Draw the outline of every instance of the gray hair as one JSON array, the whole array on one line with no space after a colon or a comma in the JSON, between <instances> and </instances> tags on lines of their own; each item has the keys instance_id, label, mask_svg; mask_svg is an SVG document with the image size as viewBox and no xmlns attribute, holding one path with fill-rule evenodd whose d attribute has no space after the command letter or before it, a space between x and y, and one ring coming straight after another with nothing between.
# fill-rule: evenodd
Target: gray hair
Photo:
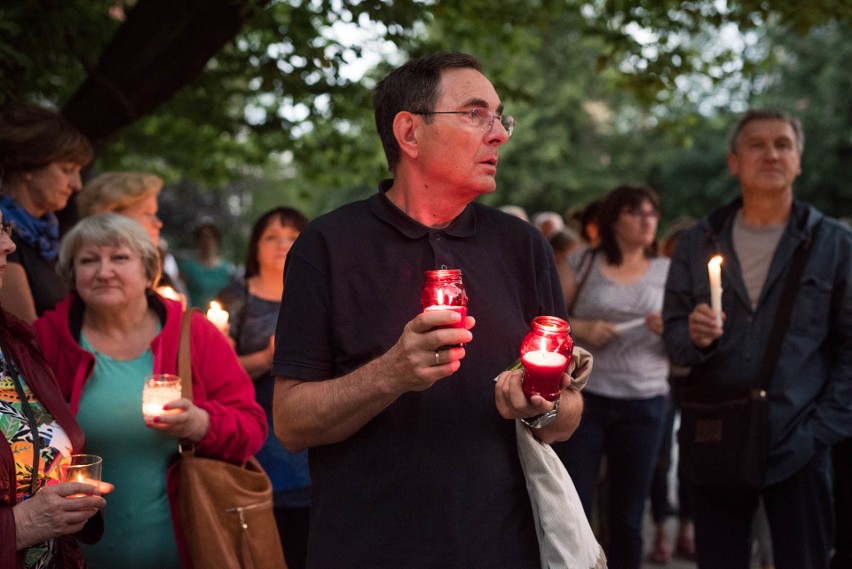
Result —
<instances>
[{"instance_id":1,"label":"gray hair","mask_svg":"<svg viewBox=\"0 0 852 569\"><path fill-rule=\"evenodd\" d=\"M800 121L790 114L784 111L773 109L751 109L744 114L732 129L729 139L729 149L731 153L735 153L738 140L740 134L743 129L748 123L759 120L779 120L789 124L793 131L795 136L796 149L800 155L803 153L804 145L804 132Z\"/></svg>"},{"instance_id":2,"label":"gray hair","mask_svg":"<svg viewBox=\"0 0 852 569\"><path fill-rule=\"evenodd\" d=\"M74 259L83 247L89 245L118 247L125 246L140 255L147 279L155 286L160 276L160 256L150 237L142 225L132 219L122 215L110 212L87 217L81 220L65 235L61 241L56 271L72 290L75 290Z\"/></svg>"}]
</instances>

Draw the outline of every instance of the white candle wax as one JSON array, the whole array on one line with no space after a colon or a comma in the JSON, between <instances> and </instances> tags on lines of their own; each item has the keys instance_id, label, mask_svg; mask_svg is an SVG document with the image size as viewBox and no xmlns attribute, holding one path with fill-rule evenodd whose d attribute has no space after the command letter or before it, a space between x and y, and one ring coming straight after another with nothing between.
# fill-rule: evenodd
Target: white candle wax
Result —
<instances>
[{"instance_id":1,"label":"white candle wax","mask_svg":"<svg viewBox=\"0 0 852 569\"><path fill-rule=\"evenodd\" d=\"M215 301L211 301L209 310L207 312L206 316L223 334L227 334L229 330L228 326L229 318L229 313L221 308L221 305Z\"/></svg>"},{"instance_id":2,"label":"white candle wax","mask_svg":"<svg viewBox=\"0 0 852 569\"><path fill-rule=\"evenodd\" d=\"M722 325L721 313L722 307L721 264L723 260L722 257L717 255L712 258L708 263L708 271L710 283L710 287L711 307L715 314L718 327Z\"/></svg>"},{"instance_id":3,"label":"white candle wax","mask_svg":"<svg viewBox=\"0 0 852 569\"><path fill-rule=\"evenodd\" d=\"M544 368L565 368L568 362L566 356L560 353L544 351L545 350L538 350L525 353L522 357L522 362Z\"/></svg>"},{"instance_id":4,"label":"white candle wax","mask_svg":"<svg viewBox=\"0 0 852 569\"><path fill-rule=\"evenodd\" d=\"M142 408L143 416L146 422L152 421L156 417L169 413L169 411L164 411L163 406L181 397L181 393L180 384L173 386L146 386L143 391L143 403Z\"/></svg>"}]
</instances>

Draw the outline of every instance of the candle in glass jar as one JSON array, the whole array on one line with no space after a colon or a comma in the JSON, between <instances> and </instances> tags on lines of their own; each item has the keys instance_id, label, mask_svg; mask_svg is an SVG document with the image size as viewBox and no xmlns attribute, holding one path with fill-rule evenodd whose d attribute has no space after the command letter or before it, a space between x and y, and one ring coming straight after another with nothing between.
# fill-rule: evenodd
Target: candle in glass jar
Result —
<instances>
[{"instance_id":1,"label":"candle in glass jar","mask_svg":"<svg viewBox=\"0 0 852 569\"><path fill-rule=\"evenodd\" d=\"M206 314L207 317L222 333L227 334L229 330L228 326L229 320L229 313L223 309L219 303L215 301L210 301L210 307Z\"/></svg>"},{"instance_id":2,"label":"candle in glass jar","mask_svg":"<svg viewBox=\"0 0 852 569\"><path fill-rule=\"evenodd\" d=\"M435 327L438 328L465 328L465 321L467 310L466 306L449 305L451 306L441 305L433 305L425 307L424 312L440 310L447 310L456 312L460 314L460 320L456 323Z\"/></svg>"},{"instance_id":3,"label":"candle in glass jar","mask_svg":"<svg viewBox=\"0 0 852 569\"><path fill-rule=\"evenodd\" d=\"M424 272L424 283L421 290L421 307L424 312L440 310L450 310L459 313L461 319L455 323L439 326L435 328L465 328L468 298L463 284L462 273L461 269L438 269Z\"/></svg>"},{"instance_id":4,"label":"candle in glass jar","mask_svg":"<svg viewBox=\"0 0 852 569\"><path fill-rule=\"evenodd\" d=\"M101 479L101 474L102 458L96 455L88 455L79 454L66 457L61 460L60 469L61 481L70 481L93 485L98 489ZM74 494L67 496L71 498L83 497L87 494Z\"/></svg>"},{"instance_id":5,"label":"candle in glass jar","mask_svg":"<svg viewBox=\"0 0 852 569\"><path fill-rule=\"evenodd\" d=\"M537 394L548 400L554 400L558 398L561 387L562 377L568 365L568 358L561 353L537 350L528 352L522 355L521 359L525 372L523 382L524 391L530 395Z\"/></svg>"},{"instance_id":6,"label":"candle in glass jar","mask_svg":"<svg viewBox=\"0 0 852 569\"><path fill-rule=\"evenodd\" d=\"M708 263L708 271L710 283L710 291L711 307L716 317L716 321L718 326L722 325L721 313L722 309L721 304L722 295L721 276L721 265L723 258L718 255L710 259Z\"/></svg>"},{"instance_id":7,"label":"candle in glass jar","mask_svg":"<svg viewBox=\"0 0 852 569\"><path fill-rule=\"evenodd\" d=\"M142 410L145 423L152 422L154 418L173 412L162 409L165 405L181 397L181 379L179 376L167 374L155 374L146 378L142 396Z\"/></svg>"},{"instance_id":8,"label":"candle in glass jar","mask_svg":"<svg viewBox=\"0 0 852 569\"><path fill-rule=\"evenodd\" d=\"M569 333L570 327L567 321L554 316L538 316L531 321L530 329L522 341L520 353L524 371L522 390L527 398L537 395L553 402L560 397L562 379L573 353L573 341Z\"/></svg>"}]
</instances>

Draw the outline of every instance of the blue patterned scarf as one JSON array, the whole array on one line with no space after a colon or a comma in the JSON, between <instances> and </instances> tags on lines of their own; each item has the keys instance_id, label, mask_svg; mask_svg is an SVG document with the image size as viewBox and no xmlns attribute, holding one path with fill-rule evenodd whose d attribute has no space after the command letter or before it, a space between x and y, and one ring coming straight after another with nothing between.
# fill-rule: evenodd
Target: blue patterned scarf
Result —
<instances>
[{"instance_id":1,"label":"blue patterned scarf","mask_svg":"<svg viewBox=\"0 0 852 569\"><path fill-rule=\"evenodd\" d=\"M3 213L3 221L14 223L15 233L27 244L35 248L44 259L51 261L57 259L59 244L59 225L57 217L50 211L40 218L36 218L19 205L14 199L4 193L0 198L0 209Z\"/></svg>"}]
</instances>

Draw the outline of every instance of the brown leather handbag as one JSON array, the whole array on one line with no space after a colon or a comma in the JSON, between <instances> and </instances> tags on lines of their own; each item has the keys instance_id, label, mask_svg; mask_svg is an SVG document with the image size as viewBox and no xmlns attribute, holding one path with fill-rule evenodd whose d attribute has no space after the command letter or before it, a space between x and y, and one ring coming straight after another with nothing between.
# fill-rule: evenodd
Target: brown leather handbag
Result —
<instances>
[{"instance_id":1,"label":"brown leather handbag","mask_svg":"<svg viewBox=\"0 0 852 569\"><path fill-rule=\"evenodd\" d=\"M215 459L200 457L195 454L194 444L184 439L180 442L179 479L179 508L183 532L192 564L195 569L219 568L238 569L287 569L273 511L272 483L258 461L253 456L242 466ZM178 371L182 379L182 397L192 399L192 382L190 352L190 329L193 310L187 310L183 317L178 355Z\"/></svg>"}]
</instances>

